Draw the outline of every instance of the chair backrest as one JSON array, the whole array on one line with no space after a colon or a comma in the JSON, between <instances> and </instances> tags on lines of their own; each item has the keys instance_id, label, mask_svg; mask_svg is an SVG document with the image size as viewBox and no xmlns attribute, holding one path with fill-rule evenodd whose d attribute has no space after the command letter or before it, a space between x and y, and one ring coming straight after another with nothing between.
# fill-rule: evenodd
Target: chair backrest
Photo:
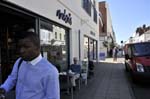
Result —
<instances>
[{"instance_id":1,"label":"chair backrest","mask_svg":"<svg viewBox=\"0 0 150 99\"><path fill-rule=\"evenodd\" d=\"M71 82L68 75L60 75L59 78L60 84L60 88L61 90L71 88L72 87Z\"/></svg>"}]
</instances>

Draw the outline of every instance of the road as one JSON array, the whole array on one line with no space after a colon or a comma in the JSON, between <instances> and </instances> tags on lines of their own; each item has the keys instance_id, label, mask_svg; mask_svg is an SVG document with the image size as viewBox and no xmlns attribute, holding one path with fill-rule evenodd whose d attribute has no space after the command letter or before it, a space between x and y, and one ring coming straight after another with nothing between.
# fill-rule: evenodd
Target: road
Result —
<instances>
[{"instance_id":1,"label":"road","mask_svg":"<svg viewBox=\"0 0 150 99\"><path fill-rule=\"evenodd\" d=\"M130 77L129 73L125 72L125 73L129 86L131 89L133 96L134 99L150 99L150 84L148 83L136 83L136 84L132 82L131 78ZM113 62L111 58L107 58L105 61L105 62L110 63L114 64L113 63ZM119 58L118 61L118 63L124 63L124 59L123 58ZM124 66L124 64L119 65L122 67L125 67ZM125 68L121 68L123 69Z\"/></svg>"},{"instance_id":2,"label":"road","mask_svg":"<svg viewBox=\"0 0 150 99\"><path fill-rule=\"evenodd\" d=\"M101 61L101 62L97 68L96 69L96 73L95 77L91 80L89 80L88 87L87 85L85 89L82 85L82 87L83 89L75 94L75 99L150 99L150 85L144 83L134 84L131 80L128 73L126 73L124 65L124 58L119 58L117 62L113 62L112 59L113 58L108 58L104 61ZM97 80L98 79L100 80ZM118 90L120 91L117 91Z\"/></svg>"},{"instance_id":3,"label":"road","mask_svg":"<svg viewBox=\"0 0 150 99\"><path fill-rule=\"evenodd\" d=\"M136 84L132 82L131 78L129 74L130 73L126 73L126 77L127 77L129 83L132 90L133 94L135 98L136 99L150 99L150 84L148 83L136 83Z\"/></svg>"},{"instance_id":4,"label":"road","mask_svg":"<svg viewBox=\"0 0 150 99\"><path fill-rule=\"evenodd\" d=\"M131 85L133 92L133 93L135 97L135 99L150 99L150 86L146 84L147 85L141 84L136 85L138 84L131 84Z\"/></svg>"}]
</instances>

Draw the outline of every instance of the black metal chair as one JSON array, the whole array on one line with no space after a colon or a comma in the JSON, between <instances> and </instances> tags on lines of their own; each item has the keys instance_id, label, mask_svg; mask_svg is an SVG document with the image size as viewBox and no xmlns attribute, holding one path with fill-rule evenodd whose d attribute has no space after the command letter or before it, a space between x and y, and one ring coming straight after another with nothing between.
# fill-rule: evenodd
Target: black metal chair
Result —
<instances>
[{"instance_id":1,"label":"black metal chair","mask_svg":"<svg viewBox=\"0 0 150 99\"><path fill-rule=\"evenodd\" d=\"M71 99L73 99L73 95L74 91L73 93L73 87L69 78L69 75L67 74L65 75L61 75L59 76L60 80L59 78L60 82L60 93L64 93L69 95L70 93L71 95Z\"/></svg>"},{"instance_id":2,"label":"black metal chair","mask_svg":"<svg viewBox=\"0 0 150 99\"><path fill-rule=\"evenodd\" d=\"M94 63L93 61L89 61L88 72L88 77L91 78L89 77L94 76L94 66L95 68Z\"/></svg>"},{"instance_id":3,"label":"black metal chair","mask_svg":"<svg viewBox=\"0 0 150 99\"><path fill-rule=\"evenodd\" d=\"M82 76L81 73L78 79L76 79L77 86L80 91L81 86L82 82L81 84L82 80Z\"/></svg>"}]
</instances>

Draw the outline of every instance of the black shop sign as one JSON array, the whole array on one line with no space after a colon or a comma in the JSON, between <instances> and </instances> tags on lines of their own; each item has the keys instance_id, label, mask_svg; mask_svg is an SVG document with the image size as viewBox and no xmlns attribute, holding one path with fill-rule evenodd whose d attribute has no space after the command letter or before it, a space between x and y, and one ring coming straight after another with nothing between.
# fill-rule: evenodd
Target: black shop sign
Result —
<instances>
[{"instance_id":1,"label":"black shop sign","mask_svg":"<svg viewBox=\"0 0 150 99\"><path fill-rule=\"evenodd\" d=\"M63 12L59 9L58 11L57 9L56 16L59 17L57 18L62 20L66 23L70 23L68 24L72 25L72 18L70 13L66 13L66 9L65 8Z\"/></svg>"}]
</instances>

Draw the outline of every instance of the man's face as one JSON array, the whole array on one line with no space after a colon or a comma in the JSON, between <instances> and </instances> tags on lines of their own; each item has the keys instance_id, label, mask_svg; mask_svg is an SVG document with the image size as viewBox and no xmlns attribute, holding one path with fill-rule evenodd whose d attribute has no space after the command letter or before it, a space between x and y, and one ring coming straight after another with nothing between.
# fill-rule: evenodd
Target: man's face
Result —
<instances>
[{"instance_id":1,"label":"man's face","mask_svg":"<svg viewBox=\"0 0 150 99\"><path fill-rule=\"evenodd\" d=\"M77 59L74 59L74 64L77 64Z\"/></svg>"},{"instance_id":2,"label":"man's face","mask_svg":"<svg viewBox=\"0 0 150 99\"><path fill-rule=\"evenodd\" d=\"M24 38L26 39L21 39L19 42L20 56L21 56L23 60L27 61L31 61L32 60L38 56L40 52L39 48L32 42L33 41L28 38Z\"/></svg>"}]
</instances>

